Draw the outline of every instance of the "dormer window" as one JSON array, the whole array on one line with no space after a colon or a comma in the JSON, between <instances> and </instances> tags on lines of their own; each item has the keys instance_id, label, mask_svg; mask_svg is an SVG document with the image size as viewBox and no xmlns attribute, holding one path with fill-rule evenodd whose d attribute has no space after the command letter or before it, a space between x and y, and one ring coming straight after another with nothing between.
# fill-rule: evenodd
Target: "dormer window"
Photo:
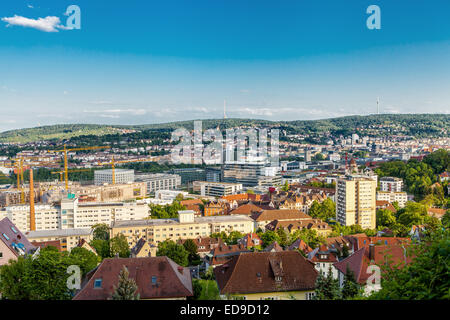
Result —
<instances>
[{"instance_id":1,"label":"dormer window","mask_svg":"<svg viewBox=\"0 0 450 320\"><path fill-rule=\"evenodd\" d=\"M94 284L94 288L101 288L102 284L102 279L95 279Z\"/></svg>"},{"instance_id":2,"label":"dormer window","mask_svg":"<svg viewBox=\"0 0 450 320\"><path fill-rule=\"evenodd\" d=\"M281 282L282 281L282 277L281 276L277 276L276 278L275 276L275 279L277 282Z\"/></svg>"},{"instance_id":3,"label":"dormer window","mask_svg":"<svg viewBox=\"0 0 450 320\"><path fill-rule=\"evenodd\" d=\"M152 276L151 281L152 281L152 285L156 285L157 281L157 277L156 276Z\"/></svg>"},{"instance_id":4,"label":"dormer window","mask_svg":"<svg viewBox=\"0 0 450 320\"><path fill-rule=\"evenodd\" d=\"M11 225L11 229L14 233L18 233L18 231L12 226Z\"/></svg>"},{"instance_id":5,"label":"dormer window","mask_svg":"<svg viewBox=\"0 0 450 320\"><path fill-rule=\"evenodd\" d=\"M2 234L5 239L8 240L9 240L9 237L4 233Z\"/></svg>"}]
</instances>

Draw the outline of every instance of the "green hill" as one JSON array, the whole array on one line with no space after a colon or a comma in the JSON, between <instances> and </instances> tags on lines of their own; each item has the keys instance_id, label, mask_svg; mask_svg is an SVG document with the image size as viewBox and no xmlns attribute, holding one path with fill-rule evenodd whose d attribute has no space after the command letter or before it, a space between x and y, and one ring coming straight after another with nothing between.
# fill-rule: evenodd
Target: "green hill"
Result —
<instances>
[{"instance_id":1,"label":"green hill","mask_svg":"<svg viewBox=\"0 0 450 320\"><path fill-rule=\"evenodd\" d=\"M375 136L401 134L419 137L438 136L448 136L450 131L450 115L446 114L381 114L383 115L353 116L316 120L275 121L252 119L240 119L236 118L226 119L210 119L202 120L203 129L215 128L219 126L224 129L238 126L259 127L273 127L281 129L288 133L298 133L314 135L328 134L345 136L355 132ZM123 129L128 129L140 131L148 131L171 130L176 128L183 127L189 130L193 129L194 120L141 125L120 125L70 124L55 125L7 131L0 134L0 142L17 142L21 143L42 140L57 140L68 139L81 136L93 136L116 135L121 133Z\"/></svg>"}]
</instances>

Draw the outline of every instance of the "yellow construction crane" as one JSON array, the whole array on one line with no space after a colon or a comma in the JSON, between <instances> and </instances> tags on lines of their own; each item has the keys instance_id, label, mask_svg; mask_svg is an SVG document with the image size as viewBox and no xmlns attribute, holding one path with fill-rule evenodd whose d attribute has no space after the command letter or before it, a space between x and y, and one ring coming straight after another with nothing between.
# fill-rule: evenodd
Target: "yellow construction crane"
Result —
<instances>
[{"instance_id":1,"label":"yellow construction crane","mask_svg":"<svg viewBox=\"0 0 450 320\"><path fill-rule=\"evenodd\" d=\"M155 160L151 158L135 159L129 160L125 160L115 161L114 157L113 155L111 162L105 162L103 163L99 162L98 165L111 165L112 171L112 183L114 186L115 182L115 165L118 164L128 163L137 162L151 162Z\"/></svg>"},{"instance_id":2,"label":"yellow construction crane","mask_svg":"<svg viewBox=\"0 0 450 320\"><path fill-rule=\"evenodd\" d=\"M94 146L88 147L74 148L70 148L68 149L64 143L64 148L59 150L48 150L48 152L63 152L64 154L64 169L65 185L65 189L67 193L68 191L68 165L67 152L78 151L93 150L109 148L111 147L107 146Z\"/></svg>"},{"instance_id":3,"label":"yellow construction crane","mask_svg":"<svg viewBox=\"0 0 450 320\"><path fill-rule=\"evenodd\" d=\"M67 171L70 173L73 172L83 172L92 170L90 169L71 169ZM66 172L64 171L53 171L55 172L51 172L51 174L60 174L60 182L64 181L63 180L63 174Z\"/></svg>"}]
</instances>

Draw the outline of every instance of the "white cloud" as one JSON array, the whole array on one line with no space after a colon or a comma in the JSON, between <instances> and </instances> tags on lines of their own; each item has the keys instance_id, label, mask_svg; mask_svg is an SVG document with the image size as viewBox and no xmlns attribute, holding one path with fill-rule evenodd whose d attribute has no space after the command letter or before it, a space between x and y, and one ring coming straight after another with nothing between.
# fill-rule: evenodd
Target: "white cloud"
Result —
<instances>
[{"instance_id":1,"label":"white cloud","mask_svg":"<svg viewBox=\"0 0 450 320\"><path fill-rule=\"evenodd\" d=\"M58 32L58 29L62 29L66 30L71 28L61 25L60 18L55 16L48 16L44 18L32 19L16 15L13 17L5 17L1 18L1 20L8 23L6 27L15 26L19 26L33 28L41 31L48 32Z\"/></svg>"},{"instance_id":2,"label":"white cloud","mask_svg":"<svg viewBox=\"0 0 450 320\"><path fill-rule=\"evenodd\" d=\"M27 7L33 9L34 7L32 5L28 4L27 3Z\"/></svg>"}]
</instances>

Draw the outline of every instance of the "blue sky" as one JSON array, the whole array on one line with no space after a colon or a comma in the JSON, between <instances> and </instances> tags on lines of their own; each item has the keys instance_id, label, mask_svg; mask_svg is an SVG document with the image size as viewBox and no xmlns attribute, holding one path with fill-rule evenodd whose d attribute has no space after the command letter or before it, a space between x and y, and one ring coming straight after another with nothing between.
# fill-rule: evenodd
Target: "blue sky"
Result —
<instances>
[{"instance_id":1,"label":"blue sky","mask_svg":"<svg viewBox=\"0 0 450 320\"><path fill-rule=\"evenodd\" d=\"M59 123L141 124L203 118L217 118L223 116L223 102L227 100L227 117L258 118L273 120L317 119L355 114L376 113L376 98L380 97L382 113L450 113L450 2L446 0L324 0L320 1L290 0L189 0L141 1L65 0L29 1L13 0L0 2L0 131L18 128ZM73 3L81 8L81 30L66 30L66 8ZM366 26L366 8L373 3L381 7L381 30L369 30ZM50 16L48 21L36 21Z\"/></svg>"}]
</instances>

